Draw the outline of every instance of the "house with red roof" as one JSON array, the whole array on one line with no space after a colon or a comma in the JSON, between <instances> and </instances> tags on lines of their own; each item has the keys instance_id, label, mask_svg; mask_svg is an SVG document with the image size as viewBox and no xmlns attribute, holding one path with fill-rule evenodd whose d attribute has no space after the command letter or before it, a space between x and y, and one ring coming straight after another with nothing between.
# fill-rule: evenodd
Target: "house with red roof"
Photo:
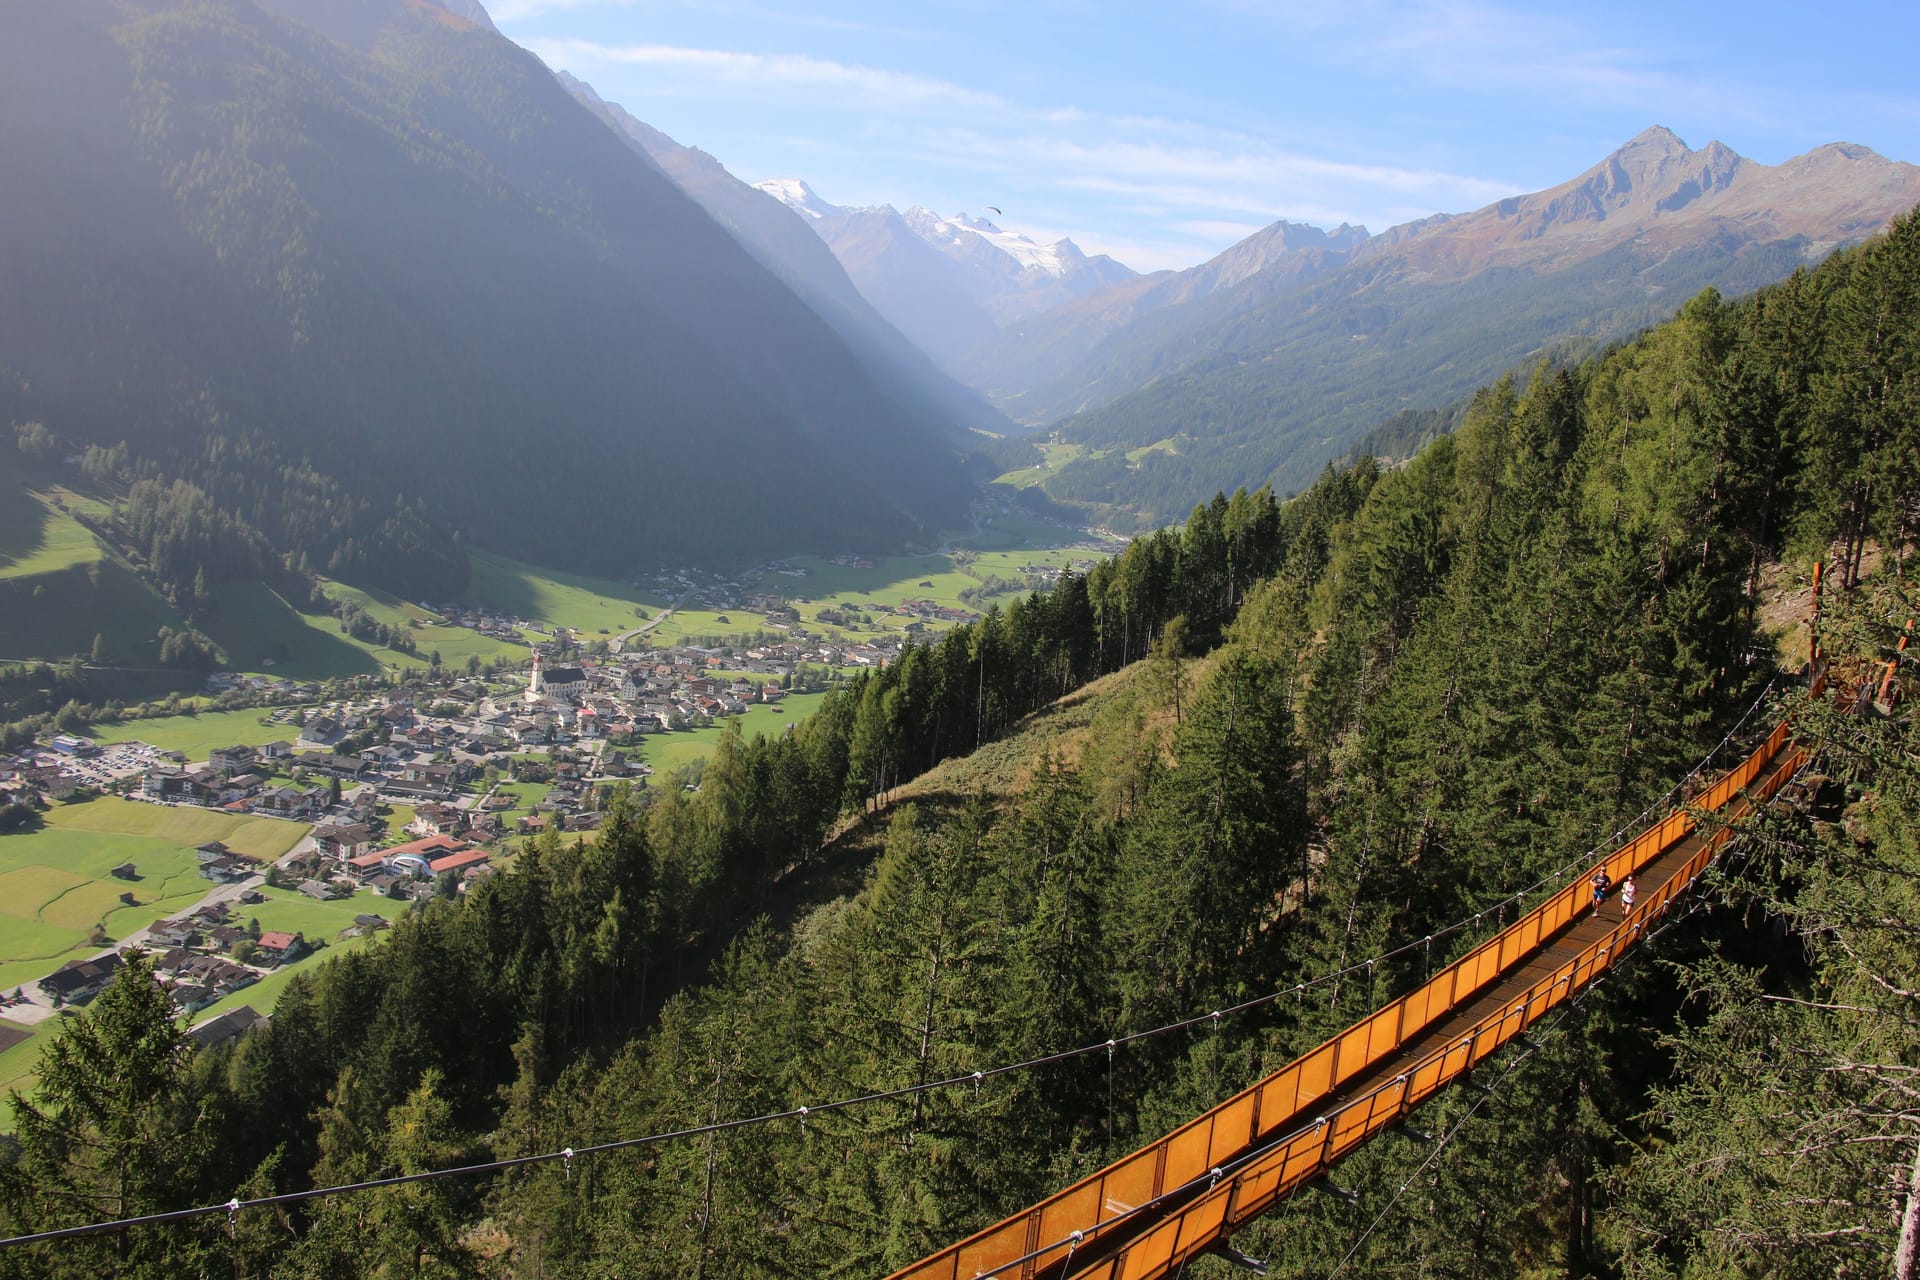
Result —
<instances>
[{"instance_id":1,"label":"house with red roof","mask_svg":"<svg viewBox=\"0 0 1920 1280\"><path fill-rule=\"evenodd\" d=\"M468 849L433 860L429 865L430 872L436 876L447 871L463 871L467 868L488 861L490 854L484 849Z\"/></svg>"},{"instance_id":2,"label":"house with red roof","mask_svg":"<svg viewBox=\"0 0 1920 1280\"><path fill-rule=\"evenodd\" d=\"M272 931L263 931L256 943L256 955L260 963L275 966L297 959L306 953L307 947L303 934L298 932Z\"/></svg>"}]
</instances>

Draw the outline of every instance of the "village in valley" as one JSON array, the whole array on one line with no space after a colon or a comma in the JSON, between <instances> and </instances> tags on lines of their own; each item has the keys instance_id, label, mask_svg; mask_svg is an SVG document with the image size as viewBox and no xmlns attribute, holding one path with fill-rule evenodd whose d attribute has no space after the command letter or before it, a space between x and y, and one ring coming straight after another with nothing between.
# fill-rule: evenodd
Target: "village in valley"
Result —
<instances>
[{"instance_id":1,"label":"village in valley","mask_svg":"<svg viewBox=\"0 0 1920 1280\"><path fill-rule=\"evenodd\" d=\"M214 1044L244 1033L269 1015L287 971L334 948L364 945L417 902L461 894L510 863L522 838L551 830L591 839L610 788L667 783L646 758L655 734L684 739L757 710L762 732L806 715L833 683L896 660L903 646L980 616L972 609L913 592L836 594L818 603L803 594L810 568L785 563L728 578L681 571L633 584L672 602L625 631L566 626L472 603L423 604L440 625L530 647L529 662L516 670L470 661L347 689L270 673L215 672L206 678L206 697L255 709L204 713L207 726L231 717L236 740L190 752L141 739L142 720L100 738L61 732L0 761L0 810L37 813L58 834L73 826L99 836L89 847L101 864L90 884L76 865L68 915L99 903L87 942L31 981L18 981L29 959L0 956L0 1004L11 1022L30 1026L87 1001L113 979L128 948L143 948L197 1041ZM1000 593L1049 585L1068 567L1092 564L1089 549L1034 558L1018 581L990 580ZM820 571L871 576L875 564L851 555L820 563ZM655 637L677 613L718 629L710 635L673 627L671 644ZM697 770L667 766L674 786L697 787Z\"/></svg>"}]
</instances>

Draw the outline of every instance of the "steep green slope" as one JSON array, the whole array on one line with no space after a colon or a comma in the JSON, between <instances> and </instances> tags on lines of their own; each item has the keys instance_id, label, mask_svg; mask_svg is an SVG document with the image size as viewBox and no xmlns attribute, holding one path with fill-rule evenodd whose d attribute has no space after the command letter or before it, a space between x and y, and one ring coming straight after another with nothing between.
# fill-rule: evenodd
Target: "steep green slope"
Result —
<instances>
[{"instance_id":1,"label":"steep green slope","mask_svg":"<svg viewBox=\"0 0 1920 1280\"><path fill-rule=\"evenodd\" d=\"M1138 524L1155 528L1220 486L1269 483L1280 493L1300 491L1326 462L1344 454L1367 430L1405 408L1445 405L1501 372L1529 363L1550 343L1563 352L1580 340L1593 345L1631 333L1672 311L1678 301L1711 284L1739 293L1781 278L1806 261L1810 246L1801 240L1754 246L1717 240L1654 258L1629 245L1552 276L1504 268L1449 286L1386 280L1370 287L1361 268L1274 292L1256 283L1211 303L1212 317L1183 319L1205 333L1174 346L1148 325L1129 331L1127 341L1102 354L1118 378L1148 386L1060 423L1060 438L1101 448L1133 448L1174 437L1176 449L1127 466L1071 465L1044 486L1057 500L1124 507Z\"/></svg>"},{"instance_id":2,"label":"steep green slope","mask_svg":"<svg viewBox=\"0 0 1920 1280\"><path fill-rule=\"evenodd\" d=\"M11 284L0 310L9 413L42 418L73 440L127 440L135 454L205 467L211 440L241 435L256 441L255 475L300 458L379 506L401 493L419 521L548 562L608 568L665 557L716 560L777 548L896 543L958 513L964 489L950 451L923 422L935 412L879 388L840 339L654 168L638 161L522 50L433 6L405 0L198 0L159 4L87 1L10 9L0 47L0 142L12 169L0 201L0 267ZM289 529L282 550L308 546Z\"/></svg>"}]
</instances>

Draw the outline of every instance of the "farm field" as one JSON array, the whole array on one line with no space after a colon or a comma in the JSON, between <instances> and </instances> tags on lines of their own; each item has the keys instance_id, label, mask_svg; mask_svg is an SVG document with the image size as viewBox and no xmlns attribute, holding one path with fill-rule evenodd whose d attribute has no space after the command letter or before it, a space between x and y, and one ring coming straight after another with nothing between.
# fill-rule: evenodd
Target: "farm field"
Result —
<instances>
[{"instance_id":1,"label":"farm field","mask_svg":"<svg viewBox=\"0 0 1920 1280\"><path fill-rule=\"evenodd\" d=\"M163 750L180 751L193 761L205 761L210 750L231 745L258 746L278 740L292 741L300 732L296 724L260 723L268 711L258 708L239 709L133 720L98 727L91 735L101 743L143 741Z\"/></svg>"},{"instance_id":2,"label":"farm field","mask_svg":"<svg viewBox=\"0 0 1920 1280\"><path fill-rule=\"evenodd\" d=\"M640 647L670 647L679 643L698 642L697 637L745 636L766 629L762 615L755 611L739 608L725 611L713 610L679 609L644 636L635 639Z\"/></svg>"},{"instance_id":3,"label":"farm field","mask_svg":"<svg viewBox=\"0 0 1920 1280\"><path fill-rule=\"evenodd\" d=\"M232 815L189 806L170 806L103 798L85 804L58 806L47 815L47 829L156 838L190 849L212 840L219 840L238 853L267 861L287 853L310 829L307 824L275 818Z\"/></svg>"},{"instance_id":4,"label":"farm field","mask_svg":"<svg viewBox=\"0 0 1920 1280\"><path fill-rule=\"evenodd\" d=\"M93 924L101 923L110 938L119 938L196 902L212 886L197 874L197 861L191 850L148 837L103 837L96 833L55 830L6 837L0 844L0 944L0 991L30 985L65 963L99 950L86 942ZM139 870L140 880L126 883L107 875L112 866L131 860ZM132 893L135 905L121 903L122 893Z\"/></svg>"},{"instance_id":5,"label":"farm field","mask_svg":"<svg viewBox=\"0 0 1920 1280\"><path fill-rule=\"evenodd\" d=\"M267 859L288 851L307 830L300 824L100 798L83 804L55 806L42 830L0 837L0 991L31 984L62 964L96 950L85 941L97 922L116 940L194 904L213 886L199 876L194 846L216 838L240 852ZM132 861L140 877L132 882L112 878L112 867ZM133 897L131 906L120 899L124 893Z\"/></svg>"},{"instance_id":6,"label":"farm field","mask_svg":"<svg viewBox=\"0 0 1920 1280\"><path fill-rule=\"evenodd\" d=\"M640 757L654 768L657 779L675 768L709 757L724 728L725 722L711 727L681 732L648 735L641 740ZM757 735L773 736L783 731L787 724L803 721L817 711L826 694L795 694L776 704L751 706L742 716L728 718L740 722L743 737L749 740Z\"/></svg>"}]
</instances>

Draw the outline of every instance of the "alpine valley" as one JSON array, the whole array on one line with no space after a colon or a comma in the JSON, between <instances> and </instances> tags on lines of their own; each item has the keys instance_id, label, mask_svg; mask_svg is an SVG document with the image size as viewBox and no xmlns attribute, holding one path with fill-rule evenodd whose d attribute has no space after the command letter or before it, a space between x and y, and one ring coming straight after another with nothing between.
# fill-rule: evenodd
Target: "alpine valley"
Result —
<instances>
[{"instance_id":1,"label":"alpine valley","mask_svg":"<svg viewBox=\"0 0 1920 1280\"><path fill-rule=\"evenodd\" d=\"M1569 182L1464 214L1435 216L1381 232L1276 223L1190 270L1129 277L1104 259L1085 260L1071 244L993 253L1005 240L991 224L826 206L801 183L772 184L824 237L874 303L1013 417L1075 449L1042 483L1047 493L1117 527L1147 530L1178 519L1217 490L1270 483L1281 494L1301 490L1327 462L1350 455L1370 431L1406 414L1368 445L1401 456L1445 425L1433 413L1505 371L1597 350L1648 325L1706 286L1736 294L1776 280L1876 231L1920 201L1920 169L1851 144L1830 144L1774 167L1753 163L1716 142L1694 151L1668 130L1653 126ZM905 308L901 298L925 299L928 317ZM908 231L937 253L909 249Z\"/></svg>"},{"instance_id":2,"label":"alpine valley","mask_svg":"<svg viewBox=\"0 0 1920 1280\"><path fill-rule=\"evenodd\" d=\"M1184 140L1220 133L1133 109L1193 92L1168 66L1287 68L1263 47L1167 49L1141 7L1015 6L832 7L455 0L10 0L0 29L0 1280L866 1280L1228 1280L1920 1280L1920 168L1840 142L1770 166L1653 126L1560 186L1384 229L1277 221L1191 269L1146 274L1000 213L838 203L800 178L743 182L689 130L739 106L785 167L851 154L849 187L931 137L865 111L910 91L960 155L1040 155L1058 192L1061 148L992 140L1021 76L1098 57L1126 112L1049 111L1063 138L1160 130L1180 148L1119 146L1119 169L1225 173L1218 209L1294 207ZM952 9L994 41L991 91L859 61L939 31ZM853 84L850 141L759 113ZM1389 167L1387 185L1498 194L1518 185ZM1206 5L1230 31L1282 8L1305 29L1333 8ZM532 35L534 19L640 37L630 45ZM1908 87L1824 89L1911 111ZM1101 215L1175 221L1160 197ZM1037 39L1060 8L1088 43ZM1212 249L1253 224L1194 220Z\"/></svg>"}]
</instances>

